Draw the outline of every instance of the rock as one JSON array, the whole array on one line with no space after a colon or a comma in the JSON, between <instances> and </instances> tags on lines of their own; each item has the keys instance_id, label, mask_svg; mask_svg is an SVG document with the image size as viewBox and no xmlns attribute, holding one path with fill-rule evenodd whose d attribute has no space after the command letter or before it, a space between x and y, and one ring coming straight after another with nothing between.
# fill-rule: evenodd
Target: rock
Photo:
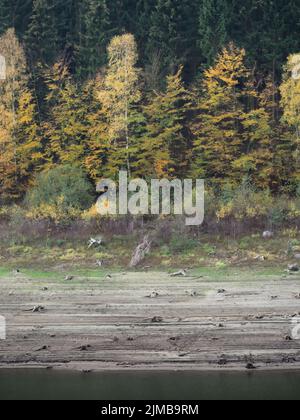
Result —
<instances>
[{"instance_id":1,"label":"rock","mask_svg":"<svg viewBox=\"0 0 300 420\"><path fill-rule=\"evenodd\" d=\"M299 255L298 253L294 255L294 258L298 260L300 260L300 253Z\"/></svg>"},{"instance_id":2,"label":"rock","mask_svg":"<svg viewBox=\"0 0 300 420\"><path fill-rule=\"evenodd\" d=\"M65 281L72 281L74 278L74 276L70 275L68 275L65 277Z\"/></svg>"},{"instance_id":3,"label":"rock","mask_svg":"<svg viewBox=\"0 0 300 420\"><path fill-rule=\"evenodd\" d=\"M270 239L274 237L274 233L271 231L264 231L262 235L263 238L266 239Z\"/></svg>"}]
</instances>

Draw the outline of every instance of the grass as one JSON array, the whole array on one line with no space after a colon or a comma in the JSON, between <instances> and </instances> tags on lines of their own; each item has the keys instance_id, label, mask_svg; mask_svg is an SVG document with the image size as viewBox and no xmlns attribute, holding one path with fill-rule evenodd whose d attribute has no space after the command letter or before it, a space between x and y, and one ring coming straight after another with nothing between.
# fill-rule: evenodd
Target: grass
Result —
<instances>
[{"instance_id":1,"label":"grass","mask_svg":"<svg viewBox=\"0 0 300 420\"><path fill-rule=\"evenodd\" d=\"M242 267L227 267L223 268L209 267L200 267L189 270L188 275L200 282L222 282L227 281L243 283L246 287L249 282L269 281L279 281L288 280L290 277L285 277L284 270L280 267L268 267L262 268L250 266ZM25 269L21 269L21 275L28 279L36 281L51 281L51 283L57 283L62 285L71 283L65 280L66 275L73 275L72 286L81 285L84 283L89 284L97 282L106 281L106 277L108 273L119 277L120 273L125 271L115 269L90 269L78 268L70 271L54 269L50 270ZM12 270L7 267L0 267L0 279L12 276ZM159 275L163 273L167 274L172 272L177 269L164 269L158 268L150 271ZM143 274L141 274L141 281L143 281ZM135 270L128 270L129 273ZM182 278L183 283L186 278Z\"/></svg>"},{"instance_id":2,"label":"grass","mask_svg":"<svg viewBox=\"0 0 300 420\"><path fill-rule=\"evenodd\" d=\"M178 238L178 235L154 246L151 252L141 264L140 270L145 266L149 266L153 271L166 271L181 268L189 268L200 274L213 272L215 277L224 276L235 271L242 274L244 267L247 272L260 272L264 275L281 275L289 263L293 262L293 253L300 253L300 234L292 237L287 233L283 233L267 241L263 240L259 234L249 235L237 239L215 236L201 235L197 238ZM28 238L22 244L0 242L0 277L8 274L14 269L19 268L31 278L52 277L66 273L70 274L79 273L80 276L97 277L108 272L127 269L130 259L138 241L136 237L117 237L110 238L103 247L88 249L86 241L79 241L73 242L55 239L35 240ZM100 271L95 264L98 259L104 263L104 269Z\"/></svg>"}]
</instances>

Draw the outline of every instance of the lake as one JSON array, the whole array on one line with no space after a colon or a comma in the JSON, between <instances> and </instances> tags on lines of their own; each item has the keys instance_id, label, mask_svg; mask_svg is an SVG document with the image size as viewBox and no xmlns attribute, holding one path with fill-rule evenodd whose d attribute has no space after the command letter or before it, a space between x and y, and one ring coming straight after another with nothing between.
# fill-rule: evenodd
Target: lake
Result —
<instances>
[{"instance_id":1,"label":"lake","mask_svg":"<svg viewBox=\"0 0 300 420\"><path fill-rule=\"evenodd\" d=\"M115 400L248 400L300 400L300 372L259 372L231 373L212 372L208 373L198 372L110 372L85 374L81 373L61 371L31 370L0 370L0 400Z\"/></svg>"}]
</instances>

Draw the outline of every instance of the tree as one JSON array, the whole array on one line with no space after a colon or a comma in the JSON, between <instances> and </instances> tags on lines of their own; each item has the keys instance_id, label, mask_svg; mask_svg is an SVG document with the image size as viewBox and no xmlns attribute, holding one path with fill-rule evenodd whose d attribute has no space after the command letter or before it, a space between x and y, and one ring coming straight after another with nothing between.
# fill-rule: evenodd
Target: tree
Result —
<instances>
[{"instance_id":1,"label":"tree","mask_svg":"<svg viewBox=\"0 0 300 420\"><path fill-rule=\"evenodd\" d=\"M92 93L91 102L89 108L89 112L87 117L88 121L88 130L85 143L86 154L84 164L87 172L91 179L92 179L96 182L101 178L106 178L106 169L110 151L110 141L108 133L108 123L101 104L99 100L99 93L104 87L104 77L99 73L95 79L95 80L88 82L86 89Z\"/></svg>"},{"instance_id":2,"label":"tree","mask_svg":"<svg viewBox=\"0 0 300 420\"><path fill-rule=\"evenodd\" d=\"M82 5L83 11L83 15L81 25L81 38L79 46L79 51L78 53L80 65L79 64L78 72L82 78L94 76L97 70L106 63L106 49L108 41L108 37L110 28L110 15L106 0L85 0Z\"/></svg>"},{"instance_id":3,"label":"tree","mask_svg":"<svg viewBox=\"0 0 300 420\"><path fill-rule=\"evenodd\" d=\"M262 1L258 0L232 0L231 15L230 36L237 44L242 46L247 50L249 58L260 69L265 72L273 75L273 79L277 81L280 79L282 67L287 57L290 53L299 51L300 47L300 42L298 34L298 29L300 10L300 5L298 0L266 0Z\"/></svg>"},{"instance_id":4,"label":"tree","mask_svg":"<svg viewBox=\"0 0 300 420\"><path fill-rule=\"evenodd\" d=\"M204 59L205 64L212 65L217 55L227 43L228 39L228 23L230 17L228 0L203 0L200 2L199 19L199 46L201 55Z\"/></svg>"},{"instance_id":5,"label":"tree","mask_svg":"<svg viewBox=\"0 0 300 420\"><path fill-rule=\"evenodd\" d=\"M43 168L44 158L42 153L41 134L37 116L36 104L32 94L28 88L21 93L18 103L16 135L17 141L16 157L18 173L18 182L17 187L22 195L27 191L34 181L35 174Z\"/></svg>"},{"instance_id":6,"label":"tree","mask_svg":"<svg viewBox=\"0 0 300 420\"><path fill-rule=\"evenodd\" d=\"M238 185L244 177L249 177L262 186L268 186L268 171L265 167L269 161L268 149L270 144L270 129L268 116L260 105L248 70L245 65L245 50L238 48L232 43L219 54L215 65L207 70L204 75L202 90L199 96L195 121L191 126L195 136L194 145L194 157L193 174L197 177L205 177L210 182L220 187L225 184ZM264 167L262 179L257 176Z\"/></svg>"},{"instance_id":7,"label":"tree","mask_svg":"<svg viewBox=\"0 0 300 420\"><path fill-rule=\"evenodd\" d=\"M145 110L147 118L146 134L143 146L143 151L140 155L140 166L144 169L144 173L148 176L155 176L159 178L166 177L184 177L188 171L190 160L190 137L187 125L188 110L190 105L190 100L189 95L182 82L182 74L183 68L181 66L175 75L168 76L167 81L167 87L165 92L155 95Z\"/></svg>"},{"instance_id":8,"label":"tree","mask_svg":"<svg viewBox=\"0 0 300 420\"><path fill-rule=\"evenodd\" d=\"M0 0L0 36L8 29L13 27L18 35L21 36L23 35L27 27L30 17L32 10L32 0L25 0L21 1L17 0Z\"/></svg>"},{"instance_id":9,"label":"tree","mask_svg":"<svg viewBox=\"0 0 300 420\"><path fill-rule=\"evenodd\" d=\"M83 170L75 164L71 165L60 165L55 167L50 170L44 171L38 175L35 185L28 193L26 197L26 203L32 208L37 208L45 206L53 206L54 208L66 213L72 213L72 209L78 210L82 210L90 208L94 201L94 194L93 187Z\"/></svg>"},{"instance_id":10,"label":"tree","mask_svg":"<svg viewBox=\"0 0 300 420\"><path fill-rule=\"evenodd\" d=\"M158 0L150 16L150 25L148 41L146 49L148 58L159 55L161 59L161 64L164 74L174 73L180 64L187 64L191 69L198 63L196 43L197 45L197 18L198 14L197 9L198 5L198 1L194 0Z\"/></svg>"},{"instance_id":11,"label":"tree","mask_svg":"<svg viewBox=\"0 0 300 420\"><path fill-rule=\"evenodd\" d=\"M130 120L133 110L137 105L141 98L141 93L139 85L139 79L140 71L136 66L138 58L136 42L132 34L126 34L113 38L108 48L109 65L105 79L103 89L99 91L99 99L108 122L108 131L112 152L109 161L110 171L114 173L126 165L129 176L131 172L130 159L131 134L130 129Z\"/></svg>"},{"instance_id":12,"label":"tree","mask_svg":"<svg viewBox=\"0 0 300 420\"><path fill-rule=\"evenodd\" d=\"M29 52L34 65L39 62L50 64L54 62L59 52L57 20L56 19L55 0L33 0L33 8L29 25L25 36L27 44L29 47Z\"/></svg>"},{"instance_id":13,"label":"tree","mask_svg":"<svg viewBox=\"0 0 300 420\"><path fill-rule=\"evenodd\" d=\"M289 125L294 131L293 141L289 143L289 157L292 158L290 162L294 168L294 174L293 174L298 182L300 179L300 171L299 173L300 165L300 54L296 54L289 57L285 70L283 82L280 88L281 96L281 103L283 111L283 122Z\"/></svg>"},{"instance_id":14,"label":"tree","mask_svg":"<svg viewBox=\"0 0 300 420\"><path fill-rule=\"evenodd\" d=\"M8 29L4 35L0 39L0 53L5 57L6 63L6 79L0 82L0 193L3 199L10 198L15 198L19 196L18 185L18 171L17 152L18 142L16 133L17 127L17 106L21 95L26 88L27 79L26 68L26 61L24 51L15 34L14 29Z\"/></svg>"},{"instance_id":15,"label":"tree","mask_svg":"<svg viewBox=\"0 0 300 420\"><path fill-rule=\"evenodd\" d=\"M71 77L66 68L61 66L61 63L57 63L49 73L47 82L49 91L47 98L48 106L50 110L50 114L44 126L44 134L47 139L45 151L48 162L48 168L60 164L67 164L72 163L83 164L85 152L84 143L87 130L87 120L88 110L87 105L89 93L79 89L77 85L72 81Z\"/></svg>"}]
</instances>

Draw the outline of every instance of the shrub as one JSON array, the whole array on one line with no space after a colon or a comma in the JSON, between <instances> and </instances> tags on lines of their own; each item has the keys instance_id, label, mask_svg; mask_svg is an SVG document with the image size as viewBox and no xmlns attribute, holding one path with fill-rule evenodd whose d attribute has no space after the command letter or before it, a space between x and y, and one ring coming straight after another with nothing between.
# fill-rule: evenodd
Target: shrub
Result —
<instances>
[{"instance_id":1,"label":"shrub","mask_svg":"<svg viewBox=\"0 0 300 420\"><path fill-rule=\"evenodd\" d=\"M64 166L60 166L40 174L37 178L36 184L32 190L26 196L25 202L29 209L32 216L37 218L42 217L48 217L52 219L58 219L66 217L77 217L82 211L91 207L95 200L92 185L88 180L83 170L75 166L68 165Z\"/></svg>"},{"instance_id":2,"label":"shrub","mask_svg":"<svg viewBox=\"0 0 300 420\"><path fill-rule=\"evenodd\" d=\"M227 190L222 196L220 206L217 215L218 219L221 220L229 217L233 217L237 220L249 220L267 216L273 204L273 199L269 191L256 191L249 183L243 183L240 187L235 190L228 192Z\"/></svg>"}]
</instances>

